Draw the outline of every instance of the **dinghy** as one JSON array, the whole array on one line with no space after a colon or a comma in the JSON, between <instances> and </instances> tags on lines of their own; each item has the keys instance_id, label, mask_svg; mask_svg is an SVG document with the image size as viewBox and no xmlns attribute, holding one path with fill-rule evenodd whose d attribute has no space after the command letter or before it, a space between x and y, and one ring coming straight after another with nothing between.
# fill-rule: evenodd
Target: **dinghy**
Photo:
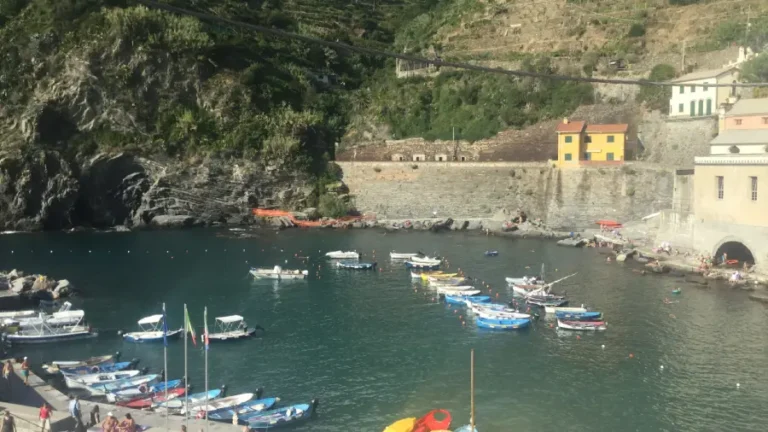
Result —
<instances>
[{"instance_id":1,"label":"dinghy","mask_svg":"<svg viewBox=\"0 0 768 432\"><path fill-rule=\"evenodd\" d=\"M567 330L584 331L601 331L607 329L607 323L600 321L564 321L557 319L558 328Z\"/></svg>"},{"instance_id":2,"label":"dinghy","mask_svg":"<svg viewBox=\"0 0 768 432\"><path fill-rule=\"evenodd\" d=\"M272 408L280 399L272 397L274 398L268 398L252 400L236 407L224 409L208 413L208 418L212 420L228 422L232 421L234 416L236 415L240 424L247 424L247 419L255 415L263 412Z\"/></svg>"},{"instance_id":3,"label":"dinghy","mask_svg":"<svg viewBox=\"0 0 768 432\"><path fill-rule=\"evenodd\" d=\"M130 369L138 364L138 359L130 362L123 362L107 364L103 364L90 366L83 366L75 368L66 368L46 369L50 373L54 373L50 371L60 372L66 375L76 375L99 374L118 372Z\"/></svg>"},{"instance_id":4,"label":"dinghy","mask_svg":"<svg viewBox=\"0 0 768 432\"><path fill-rule=\"evenodd\" d=\"M426 270L435 270L439 269L440 264L438 263L434 264L430 264L410 261L406 261L405 263L407 268L421 269Z\"/></svg>"},{"instance_id":5,"label":"dinghy","mask_svg":"<svg viewBox=\"0 0 768 432\"><path fill-rule=\"evenodd\" d=\"M457 296L445 295L445 299L447 303L452 304L467 305L471 303L486 303L491 301L491 298L488 296Z\"/></svg>"},{"instance_id":6,"label":"dinghy","mask_svg":"<svg viewBox=\"0 0 768 432\"><path fill-rule=\"evenodd\" d=\"M596 321L600 320L602 316L602 312L573 312L559 311L555 313L557 319L565 321Z\"/></svg>"},{"instance_id":7,"label":"dinghy","mask_svg":"<svg viewBox=\"0 0 768 432\"><path fill-rule=\"evenodd\" d=\"M253 393L245 393L213 400L209 400L207 404L204 400L200 403L194 405L190 404L189 409L189 413L196 415L200 418L204 418L205 413L234 407L247 402L254 398L255 394ZM182 408L181 413L182 415L186 413L186 408Z\"/></svg>"},{"instance_id":8,"label":"dinghy","mask_svg":"<svg viewBox=\"0 0 768 432\"><path fill-rule=\"evenodd\" d=\"M142 372L138 370L128 370L124 371L111 373L102 373L82 375L75 375L63 374L67 387L71 389L87 389L89 386L97 384L106 384L118 381L137 376Z\"/></svg>"},{"instance_id":9,"label":"dinghy","mask_svg":"<svg viewBox=\"0 0 768 432\"><path fill-rule=\"evenodd\" d=\"M440 264L442 261L442 259L434 257L422 256L414 256L410 261L418 263L431 264Z\"/></svg>"},{"instance_id":10,"label":"dinghy","mask_svg":"<svg viewBox=\"0 0 768 432\"><path fill-rule=\"evenodd\" d=\"M122 353L118 352L114 354L102 356L92 357L88 359L76 361L53 361L49 364L44 364L43 367L48 373L57 373L65 369L75 369L83 367L87 367L97 365L103 365L115 363L119 360Z\"/></svg>"},{"instance_id":11,"label":"dinghy","mask_svg":"<svg viewBox=\"0 0 768 432\"><path fill-rule=\"evenodd\" d=\"M129 400L118 401L115 405L136 409L148 409L155 403L166 401L166 393L164 389L163 391L152 393ZM173 388L168 390L167 395L167 400L172 400L183 396L186 392L186 388Z\"/></svg>"},{"instance_id":12,"label":"dinghy","mask_svg":"<svg viewBox=\"0 0 768 432\"><path fill-rule=\"evenodd\" d=\"M559 311L568 312L587 312L587 309L582 306L583 307L559 307L547 306L544 311L548 314L554 314Z\"/></svg>"},{"instance_id":13,"label":"dinghy","mask_svg":"<svg viewBox=\"0 0 768 432\"><path fill-rule=\"evenodd\" d=\"M217 317L215 319L215 327L214 332L209 334L208 337L209 341L216 342L230 341L248 338L252 336L256 332L256 328L249 328L241 315L232 315L231 316Z\"/></svg>"},{"instance_id":14,"label":"dinghy","mask_svg":"<svg viewBox=\"0 0 768 432\"><path fill-rule=\"evenodd\" d=\"M437 290L438 294L444 295L459 296L475 296L481 294L481 290L474 289L474 287L470 287L466 288L461 288L457 289L451 288L441 288Z\"/></svg>"},{"instance_id":15,"label":"dinghy","mask_svg":"<svg viewBox=\"0 0 768 432\"><path fill-rule=\"evenodd\" d=\"M308 270L289 270L283 269L277 265L272 268L251 268L249 272L254 278L259 279L291 280L306 279L309 273Z\"/></svg>"},{"instance_id":16,"label":"dinghy","mask_svg":"<svg viewBox=\"0 0 768 432\"><path fill-rule=\"evenodd\" d=\"M166 382L158 382L151 385L147 384L143 384L136 387L129 388L112 392L106 395L107 401L113 403L121 401L128 401L140 398L145 398L149 395L157 393L164 393L166 389L175 389L184 387L184 379L176 379L174 380L169 380L166 387Z\"/></svg>"},{"instance_id":17,"label":"dinghy","mask_svg":"<svg viewBox=\"0 0 768 432\"><path fill-rule=\"evenodd\" d=\"M495 250L491 250L493 251L485 251L484 255L490 257L494 257L499 255L499 252Z\"/></svg>"},{"instance_id":18,"label":"dinghy","mask_svg":"<svg viewBox=\"0 0 768 432\"><path fill-rule=\"evenodd\" d=\"M158 314L143 318L138 321L138 325L141 330L142 331L125 333L122 337L128 341L137 343L152 342L159 342L164 340L163 323L163 314ZM166 339L181 335L183 329L177 329L175 330L168 330L165 334Z\"/></svg>"},{"instance_id":19,"label":"dinghy","mask_svg":"<svg viewBox=\"0 0 768 432\"><path fill-rule=\"evenodd\" d=\"M294 425L310 419L317 408L318 404L318 400L313 400L308 404L298 404L262 412L248 418L248 426L250 429L263 430L271 429L290 425Z\"/></svg>"},{"instance_id":20,"label":"dinghy","mask_svg":"<svg viewBox=\"0 0 768 432\"><path fill-rule=\"evenodd\" d=\"M423 281L428 281L431 276L438 279L450 279L461 276L457 273L446 273L439 271L426 271L419 273L420 276Z\"/></svg>"},{"instance_id":21,"label":"dinghy","mask_svg":"<svg viewBox=\"0 0 768 432\"><path fill-rule=\"evenodd\" d=\"M479 328L491 329L496 330L515 330L525 328L529 326L531 321L528 319L506 320L490 319L481 318L477 318L476 323Z\"/></svg>"},{"instance_id":22,"label":"dinghy","mask_svg":"<svg viewBox=\"0 0 768 432\"><path fill-rule=\"evenodd\" d=\"M189 404L190 408L196 405L205 404L206 400L211 401L215 400L224 395L226 387L224 385L222 388L210 390L206 392L195 393L188 396L186 400ZM170 411L178 411L185 407L185 400L180 400L176 400L164 401L153 404L153 407L158 408L166 408Z\"/></svg>"},{"instance_id":23,"label":"dinghy","mask_svg":"<svg viewBox=\"0 0 768 432\"><path fill-rule=\"evenodd\" d=\"M151 374L149 375L143 375L112 382L105 384L95 384L88 386L87 390L93 395L99 395L104 396L107 394L130 388L138 387L144 384L149 385L157 381L162 377L158 374Z\"/></svg>"},{"instance_id":24,"label":"dinghy","mask_svg":"<svg viewBox=\"0 0 768 432\"><path fill-rule=\"evenodd\" d=\"M356 260L360 258L360 254L355 251L333 251L325 254L327 258L334 259L349 259Z\"/></svg>"},{"instance_id":25,"label":"dinghy","mask_svg":"<svg viewBox=\"0 0 768 432\"><path fill-rule=\"evenodd\" d=\"M336 263L336 267L340 269L366 270L372 270L376 268L377 264L376 262L369 263L365 262L356 262L340 261Z\"/></svg>"},{"instance_id":26,"label":"dinghy","mask_svg":"<svg viewBox=\"0 0 768 432\"><path fill-rule=\"evenodd\" d=\"M419 255L418 253L404 253L390 252L390 256L391 260L402 260L411 259Z\"/></svg>"}]
</instances>

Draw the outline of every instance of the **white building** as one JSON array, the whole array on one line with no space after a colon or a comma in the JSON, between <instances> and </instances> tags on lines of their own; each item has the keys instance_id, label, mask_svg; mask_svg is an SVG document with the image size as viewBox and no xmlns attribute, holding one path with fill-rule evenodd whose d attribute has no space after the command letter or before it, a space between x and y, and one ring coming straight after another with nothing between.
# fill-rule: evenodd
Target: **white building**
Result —
<instances>
[{"instance_id":1,"label":"white building","mask_svg":"<svg viewBox=\"0 0 768 432\"><path fill-rule=\"evenodd\" d=\"M686 118L717 115L721 105L735 102L738 96L736 87L712 87L707 84L732 84L738 82L739 70L735 65L720 69L694 72L670 81L676 84L672 89L672 94L670 100L669 117L674 118Z\"/></svg>"}]
</instances>

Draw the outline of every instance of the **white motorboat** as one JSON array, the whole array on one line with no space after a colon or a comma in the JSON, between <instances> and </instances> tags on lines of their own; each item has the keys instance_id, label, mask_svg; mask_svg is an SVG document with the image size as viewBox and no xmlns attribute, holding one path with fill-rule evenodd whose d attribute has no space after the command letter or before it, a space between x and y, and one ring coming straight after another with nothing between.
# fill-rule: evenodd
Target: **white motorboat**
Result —
<instances>
[{"instance_id":1,"label":"white motorboat","mask_svg":"<svg viewBox=\"0 0 768 432\"><path fill-rule=\"evenodd\" d=\"M508 277L504 278L509 285L544 285L545 281L534 276L530 277L522 277L518 278Z\"/></svg>"},{"instance_id":2,"label":"white motorboat","mask_svg":"<svg viewBox=\"0 0 768 432\"><path fill-rule=\"evenodd\" d=\"M209 333L208 338L210 342L223 341L229 341L247 338L251 336L256 332L256 328L249 328L246 323L243 317L239 315L230 315L232 316L216 317L215 320L215 329L213 333Z\"/></svg>"},{"instance_id":3,"label":"white motorboat","mask_svg":"<svg viewBox=\"0 0 768 432\"><path fill-rule=\"evenodd\" d=\"M111 373L102 373L83 375L79 375L63 374L67 387L71 389L88 389L91 385L98 384L106 384L137 376L142 372L138 370L129 370Z\"/></svg>"},{"instance_id":4,"label":"white motorboat","mask_svg":"<svg viewBox=\"0 0 768 432\"><path fill-rule=\"evenodd\" d=\"M439 286L430 285L430 287L436 290L439 294L446 293L450 293L454 291L471 290L475 290L476 288L470 285L437 285Z\"/></svg>"},{"instance_id":5,"label":"white motorboat","mask_svg":"<svg viewBox=\"0 0 768 432\"><path fill-rule=\"evenodd\" d=\"M333 251L325 253L327 258L334 259L360 259L360 254L355 251Z\"/></svg>"},{"instance_id":6,"label":"white motorboat","mask_svg":"<svg viewBox=\"0 0 768 432\"><path fill-rule=\"evenodd\" d=\"M73 340L89 338L98 336L98 333L92 330L91 327L84 324L84 313L81 311L69 311L65 312L61 312L61 320L66 320L74 324L63 326L56 326L49 324L47 320L29 321L29 325L14 332L9 332L6 336L6 340L14 344L44 343Z\"/></svg>"},{"instance_id":7,"label":"white motorboat","mask_svg":"<svg viewBox=\"0 0 768 432\"><path fill-rule=\"evenodd\" d=\"M438 294L448 295L455 296L473 296L481 294L481 290L474 289L474 287L468 287L471 289L457 289L443 288L437 290Z\"/></svg>"},{"instance_id":8,"label":"white motorboat","mask_svg":"<svg viewBox=\"0 0 768 432\"><path fill-rule=\"evenodd\" d=\"M600 321L565 321L558 319L557 324L558 328L569 330L580 331L602 331L607 329L607 323Z\"/></svg>"},{"instance_id":9,"label":"white motorboat","mask_svg":"<svg viewBox=\"0 0 768 432\"><path fill-rule=\"evenodd\" d=\"M514 311L512 312L490 309L484 309L473 309L473 312L478 316L482 318L491 319L500 319L504 320L513 319L532 319L531 315Z\"/></svg>"},{"instance_id":10,"label":"white motorboat","mask_svg":"<svg viewBox=\"0 0 768 432\"><path fill-rule=\"evenodd\" d=\"M418 253L404 253L390 252L390 258L393 260L408 260L419 255Z\"/></svg>"},{"instance_id":11,"label":"white motorboat","mask_svg":"<svg viewBox=\"0 0 768 432\"><path fill-rule=\"evenodd\" d=\"M438 265L442 263L442 259L432 257L424 256L413 256L410 261L417 263L431 265Z\"/></svg>"},{"instance_id":12,"label":"white motorboat","mask_svg":"<svg viewBox=\"0 0 768 432\"><path fill-rule=\"evenodd\" d=\"M205 400L197 404L189 404L189 413L211 412L216 410L234 407L249 401L256 395L253 393L245 393L218 399L209 400L207 405ZM182 415L186 413L186 407L184 407L180 410Z\"/></svg>"},{"instance_id":13,"label":"white motorboat","mask_svg":"<svg viewBox=\"0 0 768 432\"><path fill-rule=\"evenodd\" d=\"M56 312L50 315L42 313L35 317L28 317L12 319L6 319L2 322L7 326L16 326L21 329L30 329L41 325L44 323L51 327L60 327L77 325L81 321L84 319L85 313L83 310L69 310Z\"/></svg>"},{"instance_id":14,"label":"white motorboat","mask_svg":"<svg viewBox=\"0 0 768 432\"><path fill-rule=\"evenodd\" d=\"M517 295L526 296L533 292L540 290L544 285L527 285L515 284L510 286Z\"/></svg>"},{"instance_id":15,"label":"white motorboat","mask_svg":"<svg viewBox=\"0 0 768 432\"><path fill-rule=\"evenodd\" d=\"M275 266L272 268L251 268L250 273L254 278L261 279L291 280L300 279L306 279L309 273L307 270L293 270L283 269L279 266Z\"/></svg>"},{"instance_id":16,"label":"white motorboat","mask_svg":"<svg viewBox=\"0 0 768 432\"><path fill-rule=\"evenodd\" d=\"M0 320L10 319L29 318L37 316L38 312L31 310L24 310L22 311L16 311L0 312Z\"/></svg>"},{"instance_id":17,"label":"white motorboat","mask_svg":"<svg viewBox=\"0 0 768 432\"><path fill-rule=\"evenodd\" d=\"M138 321L138 325L141 330L137 332L130 332L123 335L124 339L129 341L138 343L149 342L156 342L163 341L164 337L166 338L176 337L180 335L183 329L168 330L164 333L163 329L164 325L163 320L164 319L162 314L158 314L143 318Z\"/></svg>"},{"instance_id":18,"label":"white motorboat","mask_svg":"<svg viewBox=\"0 0 768 432\"><path fill-rule=\"evenodd\" d=\"M552 314L553 317L556 312L570 312L581 313L589 311L583 307L563 307L545 306L545 310L546 314Z\"/></svg>"}]
</instances>

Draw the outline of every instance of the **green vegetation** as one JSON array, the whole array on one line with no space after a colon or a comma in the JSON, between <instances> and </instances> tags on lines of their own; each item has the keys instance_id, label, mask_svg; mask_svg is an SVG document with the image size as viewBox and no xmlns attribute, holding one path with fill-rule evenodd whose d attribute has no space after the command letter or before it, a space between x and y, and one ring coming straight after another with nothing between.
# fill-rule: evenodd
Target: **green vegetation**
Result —
<instances>
[{"instance_id":1,"label":"green vegetation","mask_svg":"<svg viewBox=\"0 0 768 432\"><path fill-rule=\"evenodd\" d=\"M638 91L637 100L644 103L650 109L660 110L667 114L669 110L669 100L671 96L671 87L649 86L644 86ZM673 66L666 64L660 64L655 66L651 71L648 78L649 81L658 82L666 81L675 78L675 70Z\"/></svg>"},{"instance_id":2,"label":"green vegetation","mask_svg":"<svg viewBox=\"0 0 768 432\"><path fill-rule=\"evenodd\" d=\"M747 82L768 82L768 54L762 53L763 54L743 64L741 73L742 78ZM768 88L764 87L753 89L753 97L768 97Z\"/></svg>"},{"instance_id":3,"label":"green vegetation","mask_svg":"<svg viewBox=\"0 0 768 432\"><path fill-rule=\"evenodd\" d=\"M633 23L635 24L632 24L629 30L628 35L630 37L641 37L645 35L646 31L645 27L643 24L637 23Z\"/></svg>"},{"instance_id":4,"label":"green vegetation","mask_svg":"<svg viewBox=\"0 0 768 432\"><path fill-rule=\"evenodd\" d=\"M381 77L380 85L373 91L371 105L377 109L378 116L391 126L393 138L422 137L429 139L451 139L454 127L458 138L474 141L494 135L504 128L526 126L544 119L563 116L582 104L593 103L592 87L588 84L548 80L524 79L498 74L488 74L460 71L444 71L434 79L414 78L403 80ZM523 70L544 73L556 73L548 58L543 57L535 61L524 61Z\"/></svg>"}]
</instances>

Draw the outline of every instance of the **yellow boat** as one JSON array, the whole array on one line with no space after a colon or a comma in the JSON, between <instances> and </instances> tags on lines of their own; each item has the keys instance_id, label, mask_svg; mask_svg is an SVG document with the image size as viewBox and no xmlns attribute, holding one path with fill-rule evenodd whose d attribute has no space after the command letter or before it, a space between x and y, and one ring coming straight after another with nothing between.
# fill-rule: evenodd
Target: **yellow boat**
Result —
<instances>
[{"instance_id":1,"label":"yellow boat","mask_svg":"<svg viewBox=\"0 0 768 432\"><path fill-rule=\"evenodd\" d=\"M418 418L413 417L411 418L405 418L397 421L385 428L383 432L412 432L413 429Z\"/></svg>"},{"instance_id":2,"label":"yellow boat","mask_svg":"<svg viewBox=\"0 0 768 432\"><path fill-rule=\"evenodd\" d=\"M432 277L440 279L449 279L457 276L459 274L457 273L452 273L432 272L424 272L426 273L421 273L421 277L423 281L428 281L428 277Z\"/></svg>"}]
</instances>

